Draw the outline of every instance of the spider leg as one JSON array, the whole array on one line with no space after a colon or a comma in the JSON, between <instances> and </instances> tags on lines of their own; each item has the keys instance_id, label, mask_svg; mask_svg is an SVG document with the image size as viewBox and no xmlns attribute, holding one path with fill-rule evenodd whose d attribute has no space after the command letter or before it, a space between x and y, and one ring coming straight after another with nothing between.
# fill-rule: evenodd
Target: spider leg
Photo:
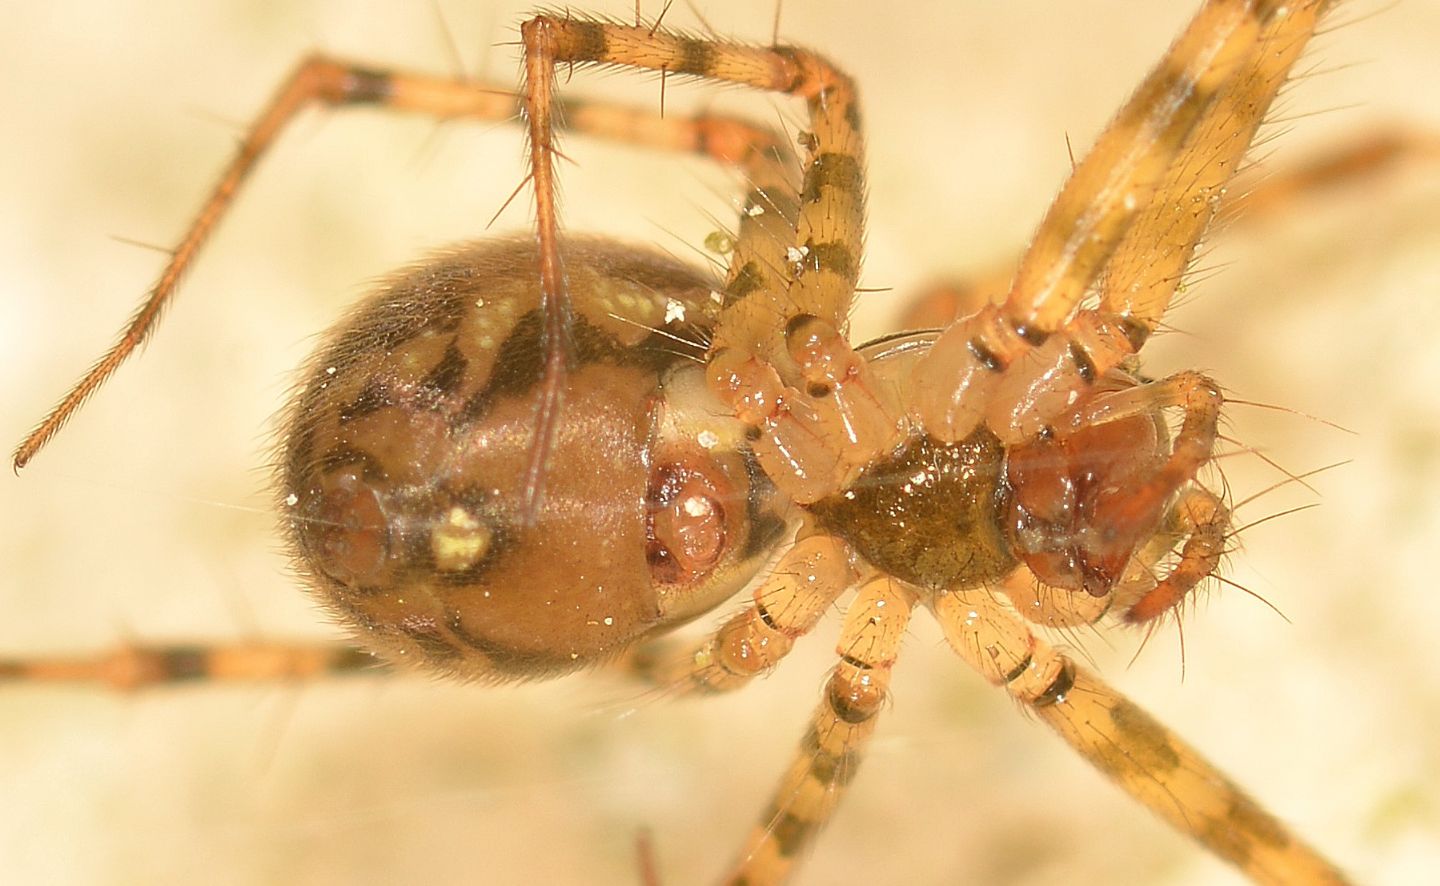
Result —
<instances>
[{"instance_id":1,"label":"spider leg","mask_svg":"<svg viewBox=\"0 0 1440 886\"><path fill-rule=\"evenodd\" d=\"M812 130L802 135L806 156L793 240L762 243L756 239L777 229L742 229L726 288L727 303L717 325L708 360L712 390L759 434L753 448L767 475L793 499L806 504L842 487L849 475L872 454L893 445L904 432L898 408L881 393L865 365L846 344L844 333L858 275L864 216L863 148L856 91L850 79L818 55L791 47L762 48L677 35L659 29L541 15L521 26L531 66L532 164L541 201L553 207L549 169L554 150L544 109L549 96L534 78L551 79L555 64L605 64L692 75L805 98ZM553 210L540 211L540 242L559 241L548 231Z\"/></svg>"},{"instance_id":2,"label":"spider leg","mask_svg":"<svg viewBox=\"0 0 1440 886\"><path fill-rule=\"evenodd\" d=\"M521 28L524 51L524 100L530 147L530 175L535 202L540 288L540 309L544 317L543 356L543 379L539 390L530 451L525 469L523 512L527 523L533 523L538 514L546 467L556 434L569 360L571 320L570 301L562 262L554 176L554 51L552 43L543 38L544 27L531 20Z\"/></svg>"},{"instance_id":3,"label":"spider leg","mask_svg":"<svg viewBox=\"0 0 1440 886\"><path fill-rule=\"evenodd\" d=\"M876 718L887 697L891 672L915 599L913 592L889 578L877 578L862 587L845 617L837 650L840 660L826 683L823 698L814 713L805 738L764 814L753 830L725 882L737 884L768 884L782 882L830 817L859 765L861 750L876 726Z\"/></svg>"},{"instance_id":4,"label":"spider leg","mask_svg":"<svg viewBox=\"0 0 1440 886\"><path fill-rule=\"evenodd\" d=\"M1215 210L1208 202L1198 211L1180 203L1220 188L1231 177L1266 110L1330 2L1318 0L1288 4L1272 0L1212 0L1205 5L1077 167L1046 216L1022 260L1005 302L946 329L915 373L918 395L911 414L933 434L948 442L967 436L982 420L1007 443L1016 442L1046 426L1145 342L1169 300L1153 293L1174 287ZM1029 378L1008 382L1034 394L1018 425L999 423L986 405L1006 398L998 389L1012 368ZM1072 312L1103 271L1125 279L1126 294L1115 294L1102 312ZM1116 271L1110 267L1120 247L1160 249L1165 241L1177 244L1155 270L1135 259Z\"/></svg>"},{"instance_id":5,"label":"spider leg","mask_svg":"<svg viewBox=\"0 0 1440 886\"><path fill-rule=\"evenodd\" d=\"M735 690L774 667L791 650L794 641L811 630L855 578L846 549L836 538L814 533L797 540L753 592L753 603L692 649L678 652L660 639L631 651L614 664L656 686L680 693L715 693ZM233 644L126 644L109 651L88 655L0 658L0 683L86 683L123 691L196 681L229 682L284 682L317 680L359 671L390 672L385 661L365 651L338 644L310 643L246 642Z\"/></svg>"},{"instance_id":6,"label":"spider leg","mask_svg":"<svg viewBox=\"0 0 1440 886\"><path fill-rule=\"evenodd\" d=\"M1052 587L1039 580L1022 562L993 589L1002 595L1022 617L1034 624L1053 629L1064 629L1095 624L1111 611L1114 601L1112 596L1098 596Z\"/></svg>"},{"instance_id":7,"label":"spider leg","mask_svg":"<svg viewBox=\"0 0 1440 886\"><path fill-rule=\"evenodd\" d=\"M1311 3L1307 8L1295 10L1295 15L1279 14L1276 25L1262 27L1256 50L1237 76L1225 80L1196 124L1178 146L1178 154L1139 213L1134 216L1107 263L1100 293L1101 310L1123 315L1153 333L1194 254L1195 249L1222 203L1225 188L1241 162L1273 100L1300 55L1325 3Z\"/></svg>"},{"instance_id":8,"label":"spider leg","mask_svg":"<svg viewBox=\"0 0 1440 886\"><path fill-rule=\"evenodd\" d=\"M1252 181L1252 176L1243 171L1227 186L1212 226L1228 234L1235 224L1241 225L1286 212L1295 202L1333 189L1376 179L1396 169L1418 162L1440 163L1440 136L1427 131L1393 127L1367 135L1357 141L1325 150L1305 162ZM943 278L929 284L910 297L896 329L940 329L972 315L988 305L999 305L1005 300L1018 263L1017 257L994 263L960 277Z\"/></svg>"},{"instance_id":9,"label":"spider leg","mask_svg":"<svg viewBox=\"0 0 1440 886\"><path fill-rule=\"evenodd\" d=\"M810 632L842 592L852 585L855 577L844 545L832 536L816 534L800 538L781 558L753 592L753 602L691 648L678 650L664 639L651 641L628 653L617 663L620 668L658 688L679 693L720 693L739 689L755 677L770 672L791 650L796 639Z\"/></svg>"},{"instance_id":10,"label":"spider leg","mask_svg":"<svg viewBox=\"0 0 1440 886\"><path fill-rule=\"evenodd\" d=\"M377 70L317 54L305 58L283 82L264 109L251 124L236 153L173 251L159 278L110 350L106 352L14 451L13 464L17 470L25 465L119 366L147 340L177 290L180 281L234 201L252 171L292 120L308 107L378 106L397 111L426 114L441 119L505 120L519 116L522 100L511 92L468 81L409 72ZM605 103L579 101L560 103L570 129L637 145L700 154L747 171L774 167L791 154L775 133L742 121L719 115L657 119L651 113Z\"/></svg>"},{"instance_id":11,"label":"spider leg","mask_svg":"<svg viewBox=\"0 0 1440 886\"><path fill-rule=\"evenodd\" d=\"M1219 186L1232 175L1255 130L1331 0L1304 0L1292 3L1275 0L1209 0L1075 170L1047 214L1022 262L1004 309L1006 319L1029 339L1056 331L1123 243L1153 243L1169 227L1158 218L1194 187ZM1202 213L1174 230L1193 244L1210 218ZM1206 148L1199 158L1190 149Z\"/></svg>"},{"instance_id":12,"label":"spider leg","mask_svg":"<svg viewBox=\"0 0 1440 886\"><path fill-rule=\"evenodd\" d=\"M1024 704L1103 774L1178 830L1190 836L1259 883L1345 883L1345 876L1181 739L1094 674L1035 637L1025 624L986 590L943 593L929 603L953 649L988 680Z\"/></svg>"},{"instance_id":13,"label":"spider leg","mask_svg":"<svg viewBox=\"0 0 1440 886\"><path fill-rule=\"evenodd\" d=\"M1242 222L1283 212L1295 201L1332 189L1370 180L1398 168L1403 168L1418 162L1433 164L1440 163L1440 133L1405 127L1392 127L1370 133L1350 143L1329 149L1294 167L1264 178L1221 204L1221 215ZM1241 172L1241 179L1249 179L1248 174Z\"/></svg>"},{"instance_id":14,"label":"spider leg","mask_svg":"<svg viewBox=\"0 0 1440 886\"><path fill-rule=\"evenodd\" d=\"M388 672L384 661L366 652L336 644L252 642L232 644L189 645L154 645L128 644L104 654L0 659L0 683L70 683L93 684L116 691L130 691L162 685L196 682L298 682L363 671Z\"/></svg>"},{"instance_id":15,"label":"spider leg","mask_svg":"<svg viewBox=\"0 0 1440 886\"><path fill-rule=\"evenodd\" d=\"M926 285L907 300L907 304L895 328L904 329L943 329L976 313L987 306L997 305L1003 301L1013 276L1016 262L1012 260L983 267L975 273L957 277L943 278Z\"/></svg>"}]
</instances>

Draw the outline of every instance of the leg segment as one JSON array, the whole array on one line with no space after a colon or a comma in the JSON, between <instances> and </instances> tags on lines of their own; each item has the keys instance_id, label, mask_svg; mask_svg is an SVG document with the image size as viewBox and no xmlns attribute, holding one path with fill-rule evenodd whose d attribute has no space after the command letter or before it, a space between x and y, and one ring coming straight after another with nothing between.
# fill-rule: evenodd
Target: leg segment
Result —
<instances>
[{"instance_id":1,"label":"leg segment","mask_svg":"<svg viewBox=\"0 0 1440 886\"><path fill-rule=\"evenodd\" d=\"M1117 784L1181 832L1189 834L1209 850L1234 865L1258 883L1338 884L1348 882L1343 873L1299 838L1185 742L1090 671L1047 649L1061 665L1051 684L1030 697L1016 695L1071 746Z\"/></svg>"},{"instance_id":2,"label":"leg segment","mask_svg":"<svg viewBox=\"0 0 1440 886\"><path fill-rule=\"evenodd\" d=\"M813 129L803 139L808 151L795 250L810 249L792 261L802 270L793 286L794 315L810 314L842 326L848 314L858 270L859 246L863 238L863 150L859 131L858 104L853 84L826 60L808 51L787 47L765 48L680 36L653 28L541 16L521 26L528 52L546 58L550 64L605 64L688 75L792 95L807 100ZM532 138L539 142L538 150L554 152L546 127L532 124ZM776 357L783 343L767 312L769 346ZM731 287L730 297L739 303L750 293ZM733 334L752 330L754 324L741 323ZM719 340L724 332L717 333L717 347L731 346Z\"/></svg>"},{"instance_id":3,"label":"leg segment","mask_svg":"<svg viewBox=\"0 0 1440 886\"><path fill-rule=\"evenodd\" d=\"M1286 4L1276 0L1210 0L1112 123L1057 197L1022 261L1005 303L948 328L916 370L914 416L933 434L947 441L962 439L983 420L1008 444L1034 435L1086 394L1091 386L1139 349L1160 317L1214 210L1208 199L1196 214L1179 202L1218 191L1228 181L1274 95L1330 2L1323 0ZM1125 294L1114 294L1099 312L1072 312L1103 272L1124 279ZM1040 388L1021 406L1027 417L1018 425L984 414L988 403L1016 403L998 388ZM1113 259L1123 244L1168 255L1152 268L1147 254L1116 268ZM1172 219L1178 208L1185 220Z\"/></svg>"},{"instance_id":4,"label":"leg segment","mask_svg":"<svg viewBox=\"0 0 1440 886\"><path fill-rule=\"evenodd\" d=\"M184 275L233 202L251 172L287 126L303 110L313 105L331 107L373 105L399 111L427 114L442 119L506 120L519 116L522 102L511 92L461 80L412 73L379 71L325 56L308 57L291 73L250 127L237 152L175 249L156 283L116 343L13 452L14 468L22 468L101 384L149 338ZM573 130L660 149L704 154L723 164L738 166L749 174L789 157L789 150L774 133L724 116L656 119L652 114L618 106L580 101L561 105Z\"/></svg>"},{"instance_id":5,"label":"leg segment","mask_svg":"<svg viewBox=\"0 0 1440 886\"><path fill-rule=\"evenodd\" d=\"M1056 332L1142 215L1158 208L1172 212L1175 200L1194 182L1225 181L1234 173L1234 162L1247 148L1255 127L1312 33L1329 0L1287 3L1279 0L1209 0L1121 111L1068 181L1048 213L1022 263L1005 306L1005 317L1028 339ZM1197 157L1188 151L1193 138L1210 149ZM1190 163L1207 161L1216 168L1193 168ZM1191 232L1198 238L1204 223Z\"/></svg>"},{"instance_id":6,"label":"leg segment","mask_svg":"<svg viewBox=\"0 0 1440 886\"><path fill-rule=\"evenodd\" d=\"M849 349L844 333L858 275L863 229L863 155L857 97L851 80L818 55L788 47L764 48L691 38L644 27L541 16L522 26L527 53L533 173L537 187L542 252L555 235L547 232L554 214L550 166L554 148L547 112L549 82L555 64L607 64L697 76L800 97L807 101L812 129L801 138L807 153L793 239L787 243L757 243L755 237L776 229L742 228L726 289L728 303L717 325L709 359L711 388L741 419L761 432L753 448L769 476L798 502L812 502L845 485L841 452L873 452L892 444L901 432L898 411L878 401L866 367ZM840 368L834 382L819 381L831 366ZM783 263L776 267L777 247L784 248ZM751 200L747 207L764 211L764 203Z\"/></svg>"},{"instance_id":7,"label":"leg segment","mask_svg":"<svg viewBox=\"0 0 1440 886\"><path fill-rule=\"evenodd\" d=\"M216 682L291 682L312 680L364 670L378 672L389 671L384 662L366 651L340 646L258 642L229 645L175 645L153 646L128 645L109 653L89 656L43 657L24 659L0 659L0 683L66 683L93 684L119 691L131 691L160 685L199 681Z\"/></svg>"},{"instance_id":8,"label":"leg segment","mask_svg":"<svg viewBox=\"0 0 1440 886\"><path fill-rule=\"evenodd\" d=\"M677 653L664 639L647 643L621 660L620 665L651 685L679 693L716 693L737 690L755 677L770 671L792 650L795 640L811 631L840 594L853 584L854 577L844 545L832 537L818 534L801 538L779 561L763 582L754 589L752 604L724 623L719 629L691 649Z\"/></svg>"},{"instance_id":9,"label":"leg segment","mask_svg":"<svg viewBox=\"0 0 1440 886\"><path fill-rule=\"evenodd\" d=\"M985 590L943 594L930 603L952 648L991 682L1004 687L1117 785L1169 823L1259 883L1346 883L1344 875L1193 749L1098 677L1034 637L1020 620Z\"/></svg>"},{"instance_id":10,"label":"leg segment","mask_svg":"<svg viewBox=\"0 0 1440 886\"><path fill-rule=\"evenodd\" d=\"M1409 163L1424 162L1433 165L1440 161L1440 133L1403 128L1394 128L1373 133L1347 145L1318 154L1307 162L1264 179L1222 207L1222 214L1241 222L1283 211L1295 200L1333 188L1366 181L1398 167L1403 168Z\"/></svg>"},{"instance_id":11,"label":"leg segment","mask_svg":"<svg viewBox=\"0 0 1440 886\"><path fill-rule=\"evenodd\" d=\"M1262 27L1258 50L1237 77L1228 78L1199 122L1178 148L1179 161L1172 163L1143 211L1132 221L1107 265L1101 292L1101 310L1125 316L1151 332L1160 321L1222 199L1225 189L1250 145L1270 105L1298 59L1322 11L1322 4L1296 4L1293 14L1281 13L1274 25Z\"/></svg>"},{"instance_id":12,"label":"leg segment","mask_svg":"<svg viewBox=\"0 0 1440 886\"><path fill-rule=\"evenodd\" d=\"M1095 624L1107 615L1113 607L1114 598L1094 596L1048 585L1038 579L1022 562L993 590L1003 596L1019 614L1029 622L1048 628L1061 630Z\"/></svg>"},{"instance_id":13,"label":"leg segment","mask_svg":"<svg viewBox=\"0 0 1440 886\"><path fill-rule=\"evenodd\" d=\"M782 882L816 835L822 830L859 765L861 749L875 729L876 717L887 696L890 673L914 603L913 595L894 581L881 577L862 587L844 620L838 651L841 660L832 673L803 742L764 815L750 835L726 882L751 886Z\"/></svg>"},{"instance_id":14,"label":"leg segment","mask_svg":"<svg viewBox=\"0 0 1440 886\"><path fill-rule=\"evenodd\" d=\"M1440 163L1440 137L1434 133L1398 128L1368 135L1354 142L1327 150L1296 166L1270 173L1252 184L1243 172L1227 186L1221 188L1223 198L1214 225L1228 234L1232 226L1284 213L1294 202L1332 189L1369 181L1410 163ZM988 305L1004 302L1019 259L1008 259L983 268L977 273L956 279L943 279L914 294L897 324L900 329L942 329L973 314Z\"/></svg>"}]
</instances>

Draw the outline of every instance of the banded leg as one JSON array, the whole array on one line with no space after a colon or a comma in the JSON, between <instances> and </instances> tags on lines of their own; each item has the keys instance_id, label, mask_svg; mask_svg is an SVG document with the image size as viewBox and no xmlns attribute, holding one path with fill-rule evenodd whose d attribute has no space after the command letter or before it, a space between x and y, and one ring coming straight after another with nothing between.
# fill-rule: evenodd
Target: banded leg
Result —
<instances>
[{"instance_id":1,"label":"banded leg","mask_svg":"<svg viewBox=\"0 0 1440 886\"><path fill-rule=\"evenodd\" d=\"M131 691L164 685L194 682L292 682L316 680L362 671L389 672L384 661L362 650L336 645L257 642L225 645L127 645L104 654L0 659L0 683L66 683L92 685L117 691Z\"/></svg>"},{"instance_id":2,"label":"banded leg","mask_svg":"<svg viewBox=\"0 0 1440 886\"><path fill-rule=\"evenodd\" d=\"M805 98L812 128L801 138L807 152L793 242L786 244L781 272L759 256L776 257L778 243L760 244L743 226L726 289L728 303L717 325L709 356L711 389L744 421L760 432L753 449L768 475L797 502L812 502L845 485L848 466L841 454L859 451L852 463L895 444L904 432L897 407L881 401L867 368L845 341L844 333L858 275L864 216L863 155L856 91L847 77L818 55L790 47L762 48L681 36L651 28L541 16L521 26L527 54L527 97L542 249L552 242L559 267L551 167L555 150L548 107L556 64L609 64L697 76ZM547 321L559 337L565 321L558 315ZM552 288L560 285L558 271L552 271Z\"/></svg>"},{"instance_id":3,"label":"banded leg","mask_svg":"<svg viewBox=\"0 0 1440 886\"><path fill-rule=\"evenodd\" d=\"M837 650L840 660L830 677L797 755L727 878L727 883L751 885L781 883L830 817L859 765L861 750L875 728L877 714L887 698L890 674L915 601L913 593L889 578L877 578L862 587L845 617Z\"/></svg>"},{"instance_id":4,"label":"banded leg","mask_svg":"<svg viewBox=\"0 0 1440 886\"><path fill-rule=\"evenodd\" d=\"M1057 732L1064 740L1116 784L1173 826L1259 883L1339 884L1347 882L1343 874L1186 743L1098 677L1036 638L1019 619L985 590L942 594L929 603L953 649L990 682L1005 689Z\"/></svg>"},{"instance_id":5,"label":"banded leg","mask_svg":"<svg viewBox=\"0 0 1440 886\"><path fill-rule=\"evenodd\" d=\"M1193 257L1198 244L1222 203L1225 188L1247 151L1267 111L1314 30L1325 4L1314 3L1275 13L1276 24L1262 27L1259 49L1238 77L1231 77L1217 92L1201 119L1178 148L1184 163L1172 163L1142 212L1133 219L1106 266L1101 293L1101 310L1123 315L1148 333L1156 328Z\"/></svg>"},{"instance_id":6,"label":"banded leg","mask_svg":"<svg viewBox=\"0 0 1440 886\"><path fill-rule=\"evenodd\" d=\"M1029 339L1056 331L1134 229L1137 243L1156 238L1164 223L1143 224L1142 217L1171 210L1191 186L1217 187L1232 176L1259 123L1332 0L1209 0L1106 130L1057 197L1023 260L1005 306L1005 317ZM1210 217L1207 213L1188 229L1187 239L1198 239ZM1198 157L1188 152L1194 145L1207 147ZM1204 162L1205 168L1190 167L1192 158Z\"/></svg>"},{"instance_id":7,"label":"banded leg","mask_svg":"<svg viewBox=\"0 0 1440 886\"><path fill-rule=\"evenodd\" d=\"M741 280L748 273L764 274L766 268L734 268L727 293L732 303L729 322L722 318L716 348L736 346L763 358L778 360L783 355L783 320L778 325L767 300L747 297L763 286L773 296L776 282L792 290L791 316L814 315L842 327L853 299L860 244L863 238L863 149L859 129L858 102L852 82L825 59L805 50L789 47L764 48L678 35L651 27L540 16L521 26L529 57L535 58L533 76L542 80L558 64L604 64L692 76L796 96L807 100L812 130L801 138L808 152L791 262L799 273L784 277ZM548 161L555 151L550 125L544 119L530 126L537 162ZM543 113L548 97L542 93L533 110ZM764 324L737 317L755 318L757 310ZM532 87L544 88L532 79Z\"/></svg>"},{"instance_id":8,"label":"banded leg","mask_svg":"<svg viewBox=\"0 0 1440 886\"><path fill-rule=\"evenodd\" d=\"M305 58L287 78L249 128L237 152L176 247L160 277L115 343L13 452L13 465L17 470L25 465L114 371L147 340L177 290L180 281L230 207L250 174L293 118L312 105L338 107L371 105L444 119L506 120L520 116L521 99L510 92L467 81L408 72L382 71L319 55ZM649 112L597 102L564 102L561 109L570 129L634 144L707 156L722 164L736 166L753 178L763 178L762 170L784 165L791 151L774 133L742 121L716 115L659 119Z\"/></svg>"},{"instance_id":9,"label":"banded leg","mask_svg":"<svg viewBox=\"0 0 1440 886\"><path fill-rule=\"evenodd\" d=\"M917 401L912 413L933 434L949 442L964 437L983 420L1007 443L1022 439L1047 425L1144 343L1169 301L1153 293L1175 285L1214 212L1211 203L1184 222L1169 222L1180 201L1223 189L1274 97L1330 0L1288 3L1277 0L1209 0L1107 129L1057 197L1023 258L1005 303L948 328L916 370ZM1152 274L1138 258L1116 271L1117 277L1142 274L1123 283L1128 294L1111 298L1100 312L1071 313L1103 272L1115 271L1112 260L1122 245L1168 250L1174 269L1163 261ZM984 413L987 403L1010 403L1000 378L1019 374L1005 383L1011 389L1034 390L1023 426L997 424L998 415Z\"/></svg>"},{"instance_id":10,"label":"banded leg","mask_svg":"<svg viewBox=\"0 0 1440 886\"><path fill-rule=\"evenodd\" d=\"M1212 226L1228 234L1233 225L1247 223L1286 212L1298 200L1346 186L1364 183L1416 162L1440 163L1440 135L1401 128L1373 133L1351 143L1325 150L1297 165L1271 173L1267 171L1257 182L1243 172L1222 190L1220 207ZM965 277L938 280L912 295L896 327L900 329L941 329L992 304L998 305L1004 301L1018 262L1018 258L995 263Z\"/></svg>"},{"instance_id":11,"label":"banded leg","mask_svg":"<svg viewBox=\"0 0 1440 886\"><path fill-rule=\"evenodd\" d=\"M774 668L793 648L795 640L811 631L840 594L853 584L854 576L844 545L832 536L817 534L800 538L753 591L753 602L689 650L676 651L667 640L650 641L621 659L619 666L653 686L682 694L731 692Z\"/></svg>"},{"instance_id":12,"label":"banded leg","mask_svg":"<svg viewBox=\"0 0 1440 886\"><path fill-rule=\"evenodd\" d=\"M1114 599L1110 596L1097 596L1054 587L1039 580L1022 562L995 588L1023 618L1034 624L1053 629L1063 629L1096 624L1113 608Z\"/></svg>"},{"instance_id":13,"label":"banded leg","mask_svg":"<svg viewBox=\"0 0 1440 886\"><path fill-rule=\"evenodd\" d=\"M1294 201L1331 189L1368 181L1395 169L1419 162L1440 164L1440 133L1400 127L1372 133L1344 146L1320 153L1299 165L1263 179L1222 206L1222 217L1234 216L1237 222L1283 212Z\"/></svg>"}]
</instances>

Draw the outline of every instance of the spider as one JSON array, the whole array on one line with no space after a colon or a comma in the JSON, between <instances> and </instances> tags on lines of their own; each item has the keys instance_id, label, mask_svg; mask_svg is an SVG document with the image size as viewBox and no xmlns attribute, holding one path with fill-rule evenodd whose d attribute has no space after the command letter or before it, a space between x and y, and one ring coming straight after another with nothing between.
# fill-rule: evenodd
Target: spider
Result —
<instances>
[{"instance_id":1,"label":"spider","mask_svg":"<svg viewBox=\"0 0 1440 886\"><path fill-rule=\"evenodd\" d=\"M930 662L923 666L919 664L909 666L909 668L915 671L919 671L925 669L934 670L934 662ZM1191 670L1192 672L1192 680L1196 679L1196 674L1202 670L1202 664L1197 663L1192 660ZM903 692L896 693L902 698L902 704L897 707L896 716L900 716L902 711L908 704L908 702L904 700L905 696ZM762 763L756 763L753 768L760 769L766 769L773 770L776 764L769 765L768 767ZM1198 619L1190 625L1186 626L1195 629L1199 629L1200 625L1203 620ZM1192 641L1192 656L1202 654L1198 651L1193 648L1198 642L1203 644L1203 641ZM851 805L847 808L855 809L860 807L862 801L851 801ZM1162 696L1163 695L1169 694L1170 690L1173 690L1174 687L1168 684L1165 689L1161 691ZM575 140L572 139L570 142L567 142L567 151L572 150L572 146L576 144ZM574 181L578 176L572 173L567 177L567 181ZM1280 400L1282 402L1290 402L1290 400L1284 398L1284 396L1278 396L1272 399ZM1173 683L1173 673L1167 671L1166 677ZM874 764L874 760L866 763L867 771L867 775L869 768ZM1043 740L1037 740L1037 747L1043 747ZM203 579L210 579L211 581L205 583L209 583L213 582L213 576L204 576ZM1217 375L1221 376L1223 378L1227 378L1226 374L1221 372L1217 371ZM821 861L826 853L822 851L821 858L816 859L817 863ZM625 843L625 838L622 836L618 838L621 843ZM1273 631L1274 625L1268 625L1269 629ZM1319 412L1324 410L1312 409L1308 411L1314 411ZM147 701L144 704L148 705L156 703ZM191 285L198 286L203 285L198 282ZM1148 704L1151 700L1151 698L1144 698ZM872 133L871 137L873 146L873 139L876 137ZM103 397L102 400L97 402L97 407L103 401ZM871 103L873 105L879 103L872 100ZM911 653L907 650L907 660ZM1197 302L1197 305L1202 303L1204 301L1202 299L1201 302ZM787 12L787 16L791 14L788 10ZM949 750L955 750L952 746ZM714 866L712 865L710 869L713 870ZM1207 291L1207 298L1209 297L1209 293ZM572 188L578 185L571 185ZM1217 642L1212 639L1212 643ZM902 665L902 669L907 666ZM752 791L751 793L752 795L756 792ZM715 840L718 840L718 838L711 838ZM793 693L792 698L796 697ZM917 643L912 645L921 645ZM865 780L862 776L862 782ZM1053 129L1051 133L1053 137ZM782 746L785 742L781 742ZM1203 742L1201 746L1205 746ZM662 841L662 849L664 848ZM280 164L275 164L276 167ZM139 387L138 382L136 387ZM821 42L817 40L816 43ZM148 629L148 623L147 624L147 631ZM814 671L812 668L812 674ZM751 768L750 766L745 768ZM836 54L839 55L838 51ZM577 150L579 148L574 148ZM1292 615L1294 614L1292 610ZM1285 146L1288 148L1288 145ZM790 688L794 688L793 686ZM1263 794L1263 790L1261 793ZM888 721L888 714L887 719ZM788 25L787 28L788 31ZM812 680L813 683L813 677Z\"/></svg>"}]
</instances>

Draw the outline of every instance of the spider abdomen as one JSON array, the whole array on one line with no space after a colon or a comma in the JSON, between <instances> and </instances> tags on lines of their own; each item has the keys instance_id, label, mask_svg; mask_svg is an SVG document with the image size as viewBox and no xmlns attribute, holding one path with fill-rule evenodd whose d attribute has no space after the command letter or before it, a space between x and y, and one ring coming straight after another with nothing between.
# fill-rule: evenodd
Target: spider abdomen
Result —
<instances>
[{"instance_id":1,"label":"spider abdomen","mask_svg":"<svg viewBox=\"0 0 1440 886\"><path fill-rule=\"evenodd\" d=\"M768 487L749 464L741 427L706 398L697 358L715 307L707 281L669 260L599 241L576 241L566 253L573 318L568 329L561 420L549 447L544 495L535 514L525 512L525 465L536 442L535 415L544 375L545 333L533 243L512 241L465 246L396 277L358 308L319 351L290 410L281 457L282 513L298 562L318 592L368 646L393 659L412 660L465 677L520 677L560 673L609 656L650 631L687 619L731 594L758 568L780 525L766 510Z\"/></svg>"}]
</instances>

